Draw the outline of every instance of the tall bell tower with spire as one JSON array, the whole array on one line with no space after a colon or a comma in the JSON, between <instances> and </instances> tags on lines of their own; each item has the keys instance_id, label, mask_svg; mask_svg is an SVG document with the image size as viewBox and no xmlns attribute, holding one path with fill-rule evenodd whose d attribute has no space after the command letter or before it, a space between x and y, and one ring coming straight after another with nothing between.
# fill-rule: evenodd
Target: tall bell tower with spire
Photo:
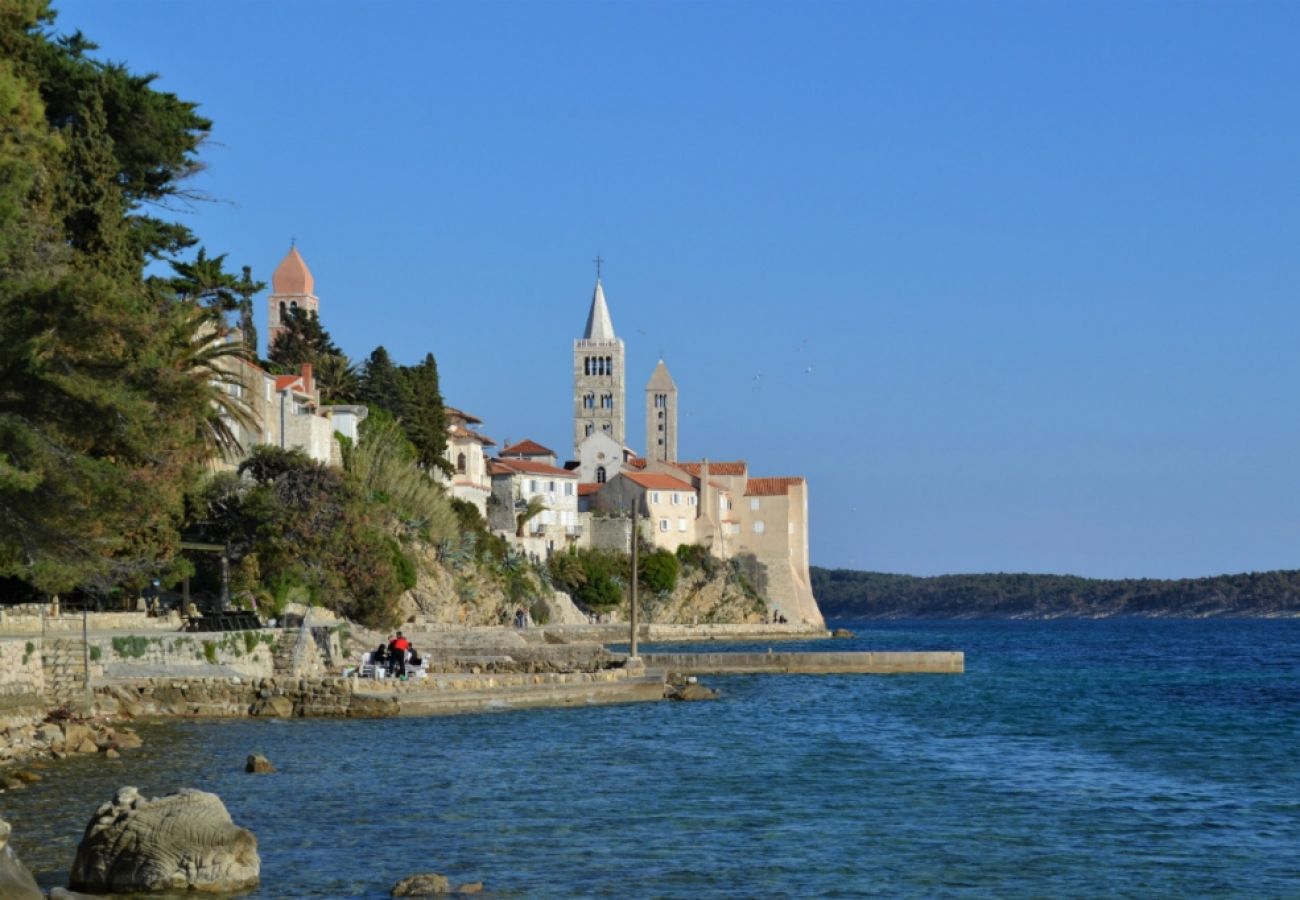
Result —
<instances>
[{"instance_id":1,"label":"tall bell tower with spire","mask_svg":"<svg viewBox=\"0 0 1300 900\"><path fill-rule=\"evenodd\" d=\"M664 362L660 359L646 387L646 442L645 457L652 460L672 462L677 460L678 397L678 390Z\"/></svg>"},{"instance_id":2,"label":"tall bell tower with spire","mask_svg":"<svg viewBox=\"0 0 1300 900\"><path fill-rule=\"evenodd\" d=\"M272 274L272 291L268 299L268 329L267 340L268 354L279 333L285 329L285 323L291 311L298 309L318 313L319 301L313 292L314 279L293 240L290 250Z\"/></svg>"},{"instance_id":3,"label":"tall bell tower with spire","mask_svg":"<svg viewBox=\"0 0 1300 900\"><path fill-rule=\"evenodd\" d=\"M605 433L621 445L625 446L625 350L623 341L616 336L604 294L601 278L601 258L596 258L597 277L583 338L574 341L573 355L574 371L574 445L576 457L578 445L587 437L595 433Z\"/></svg>"}]
</instances>

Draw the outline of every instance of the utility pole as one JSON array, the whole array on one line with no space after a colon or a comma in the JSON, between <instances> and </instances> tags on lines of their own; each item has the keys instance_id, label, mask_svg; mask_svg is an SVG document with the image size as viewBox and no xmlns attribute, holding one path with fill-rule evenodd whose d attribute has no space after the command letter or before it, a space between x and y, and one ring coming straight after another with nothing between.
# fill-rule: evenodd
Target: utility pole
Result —
<instances>
[{"instance_id":1,"label":"utility pole","mask_svg":"<svg viewBox=\"0 0 1300 900\"><path fill-rule=\"evenodd\" d=\"M634 497L631 522L631 572L629 661L638 660L638 587L639 577L638 554L638 543L639 500Z\"/></svg>"}]
</instances>

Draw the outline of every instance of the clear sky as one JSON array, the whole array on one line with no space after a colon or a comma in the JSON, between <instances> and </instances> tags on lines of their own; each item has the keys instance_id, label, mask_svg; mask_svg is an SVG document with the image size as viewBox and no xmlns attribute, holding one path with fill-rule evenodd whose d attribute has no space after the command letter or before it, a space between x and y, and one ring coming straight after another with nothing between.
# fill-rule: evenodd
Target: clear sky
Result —
<instances>
[{"instance_id":1,"label":"clear sky","mask_svg":"<svg viewBox=\"0 0 1300 900\"><path fill-rule=\"evenodd\" d=\"M207 246L267 279L294 236L314 273L325 326L354 359L383 343L400 362L435 353L448 403L477 414L497 441L531 438L570 454L571 343L585 324L598 252L615 327L628 345L629 443L642 449L644 385L662 355L681 390L681 457L748 460L752 473L809 477L813 564L921 574L1003 570L1170 577L1300 566L1300 356L1300 3L771 3L59 2L61 30L83 29L107 57L162 75L158 86L195 101L217 124L198 186L214 198L186 215Z\"/></svg>"}]
</instances>

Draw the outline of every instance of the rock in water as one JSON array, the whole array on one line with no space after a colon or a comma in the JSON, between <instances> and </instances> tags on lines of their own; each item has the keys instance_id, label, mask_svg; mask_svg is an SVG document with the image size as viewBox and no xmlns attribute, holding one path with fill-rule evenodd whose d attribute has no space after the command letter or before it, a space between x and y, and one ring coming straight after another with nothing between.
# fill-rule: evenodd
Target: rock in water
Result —
<instances>
[{"instance_id":1,"label":"rock in water","mask_svg":"<svg viewBox=\"0 0 1300 900\"><path fill-rule=\"evenodd\" d=\"M837 628L832 632L831 637L835 639L851 639L855 637L855 633L848 629L844 628Z\"/></svg>"},{"instance_id":2,"label":"rock in water","mask_svg":"<svg viewBox=\"0 0 1300 900\"><path fill-rule=\"evenodd\" d=\"M421 873L409 877L397 883L390 892L393 897L428 896L450 893L450 885L447 877L437 873Z\"/></svg>"},{"instance_id":3,"label":"rock in water","mask_svg":"<svg viewBox=\"0 0 1300 900\"><path fill-rule=\"evenodd\" d=\"M43 900L44 895L31 874L21 862L8 843L11 827L6 821L0 819L0 896L9 900Z\"/></svg>"},{"instance_id":4,"label":"rock in water","mask_svg":"<svg viewBox=\"0 0 1300 900\"><path fill-rule=\"evenodd\" d=\"M719 695L716 691L696 682L690 682L671 688L667 694L667 699L681 701L696 701L717 699Z\"/></svg>"},{"instance_id":5,"label":"rock in water","mask_svg":"<svg viewBox=\"0 0 1300 900\"><path fill-rule=\"evenodd\" d=\"M248 773L272 773L276 771L271 762L266 757L259 754L250 754L247 758L245 770Z\"/></svg>"},{"instance_id":6,"label":"rock in water","mask_svg":"<svg viewBox=\"0 0 1300 900\"><path fill-rule=\"evenodd\" d=\"M113 800L102 805L91 820L79 846L71 874L71 889L98 893L109 892L178 891L235 892L257 886L261 867L254 834L234 824L220 798L215 794L189 789L154 799L144 798L133 786L119 790Z\"/></svg>"}]
</instances>

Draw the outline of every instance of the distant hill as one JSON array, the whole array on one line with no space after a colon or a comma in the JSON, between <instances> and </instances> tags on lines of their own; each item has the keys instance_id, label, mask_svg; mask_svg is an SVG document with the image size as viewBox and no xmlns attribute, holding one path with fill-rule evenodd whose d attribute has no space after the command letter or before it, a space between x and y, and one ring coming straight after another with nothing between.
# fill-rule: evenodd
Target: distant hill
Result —
<instances>
[{"instance_id":1,"label":"distant hill","mask_svg":"<svg viewBox=\"0 0 1300 900\"><path fill-rule=\"evenodd\" d=\"M924 577L813 567L811 571L813 591L824 614L829 617L996 617L1031 618L1133 616L1207 617L1214 616L1269 617L1300 616L1300 569L1174 580L1138 579L1104 580L1069 576L1002 573Z\"/></svg>"}]
</instances>

